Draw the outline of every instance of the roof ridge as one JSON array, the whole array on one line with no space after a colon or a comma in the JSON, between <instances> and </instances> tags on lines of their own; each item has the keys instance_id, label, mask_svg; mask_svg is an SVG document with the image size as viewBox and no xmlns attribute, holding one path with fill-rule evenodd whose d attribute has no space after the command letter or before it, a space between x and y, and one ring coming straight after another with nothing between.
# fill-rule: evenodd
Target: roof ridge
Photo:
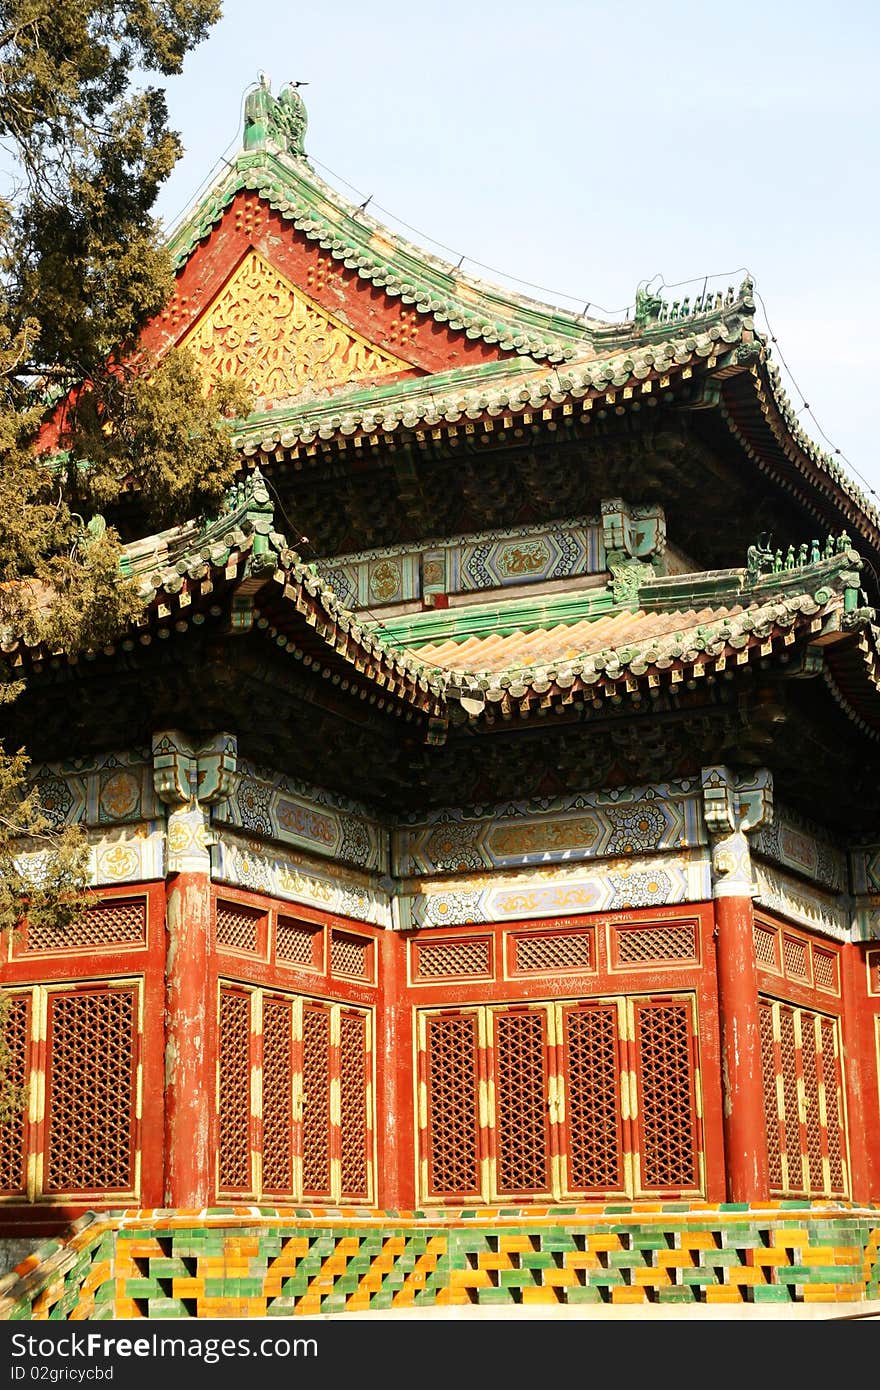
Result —
<instances>
[{"instance_id":1,"label":"roof ridge","mask_svg":"<svg viewBox=\"0 0 880 1390\"><path fill-rule=\"evenodd\" d=\"M243 143L217 179L193 201L169 237L169 247L178 270L221 218L238 192L251 189L295 228L363 278L442 323L508 351L552 362L565 362L603 341L622 345L643 337L661 340L678 321L716 322L738 307L746 314L754 314L753 282L744 280L738 292L706 293L667 306L660 296L636 289L633 317L616 324L538 300L464 271L374 218L367 210L370 198L358 206L317 173L304 152L305 109L296 84L287 84L276 99L263 75L259 84L246 98Z\"/></svg>"}]
</instances>

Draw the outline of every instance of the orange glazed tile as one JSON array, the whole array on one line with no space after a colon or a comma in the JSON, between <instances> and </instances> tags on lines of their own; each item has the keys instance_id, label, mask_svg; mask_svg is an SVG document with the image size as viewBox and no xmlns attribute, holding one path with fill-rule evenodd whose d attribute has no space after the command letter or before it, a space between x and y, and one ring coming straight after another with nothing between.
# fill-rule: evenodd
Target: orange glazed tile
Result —
<instances>
[{"instance_id":1,"label":"orange glazed tile","mask_svg":"<svg viewBox=\"0 0 880 1390\"><path fill-rule=\"evenodd\" d=\"M680 1249L685 1250L714 1250L718 1248L715 1240L711 1233L702 1231L680 1233Z\"/></svg>"},{"instance_id":2,"label":"orange glazed tile","mask_svg":"<svg viewBox=\"0 0 880 1390\"><path fill-rule=\"evenodd\" d=\"M568 1287L577 1286L579 1282L576 1271L565 1267L557 1269L543 1269L542 1274L542 1283L544 1287Z\"/></svg>"},{"instance_id":3,"label":"orange glazed tile","mask_svg":"<svg viewBox=\"0 0 880 1390\"><path fill-rule=\"evenodd\" d=\"M695 1261L689 1250L675 1249L661 1250L656 1252L657 1264L658 1268L695 1268Z\"/></svg>"},{"instance_id":4,"label":"orange glazed tile","mask_svg":"<svg viewBox=\"0 0 880 1390\"><path fill-rule=\"evenodd\" d=\"M707 1304L714 1304L739 1303L743 1301L742 1295L737 1287L729 1285L710 1285L705 1287L705 1300Z\"/></svg>"},{"instance_id":5,"label":"orange glazed tile","mask_svg":"<svg viewBox=\"0 0 880 1390\"><path fill-rule=\"evenodd\" d=\"M162 1257L164 1252L158 1240L151 1238L132 1238L119 1243L124 1245L125 1249L133 1258L156 1257Z\"/></svg>"},{"instance_id":6,"label":"orange glazed tile","mask_svg":"<svg viewBox=\"0 0 880 1390\"><path fill-rule=\"evenodd\" d=\"M647 1296L644 1288L633 1286L612 1286L611 1293L611 1303L634 1304L647 1302Z\"/></svg>"},{"instance_id":7,"label":"orange glazed tile","mask_svg":"<svg viewBox=\"0 0 880 1390\"><path fill-rule=\"evenodd\" d=\"M559 1301L553 1289L549 1287L527 1287L521 1289L521 1301L523 1305L529 1304L536 1305L558 1305Z\"/></svg>"},{"instance_id":8,"label":"orange glazed tile","mask_svg":"<svg viewBox=\"0 0 880 1390\"><path fill-rule=\"evenodd\" d=\"M81 1292L90 1293L111 1277L111 1260L103 1260L92 1265L81 1286Z\"/></svg>"},{"instance_id":9,"label":"orange glazed tile","mask_svg":"<svg viewBox=\"0 0 880 1390\"><path fill-rule=\"evenodd\" d=\"M205 1292L205 1278L194 1277L172 1276L172 1296L179 1299L203 1297Z\"/></svg>"},{"instance_id":10,"label":"orange glazed tile","mask_svg":"<svg viewBox=\"0 0 880 1390\"><path fill-rule=\"evenodd\" d=\"M588 1247L591 1252L598 1251L604 1251L619 1250L623 1248L619 1235L611 1234L590 1234L587 1238Z\"/></svg>"},{"instance_id":11,"label":"orange glazed tile","mask_svg":"<svg viewBox=\"0 0 880 1390\"><path fill-rule=\"evenodd\" d=\"M126 1298L116 1298L113 1303L114 1315L116 1318L123 1319L142 1318L144 1315L138 1307L134 1300Z\"/></svg>"},{"instance_id":12,"label":"orange glazed tile","mask_svg":"<svg viewBox=\"0 0 880 1390\"><path fill-rule=\"evenodd\" d=\"M518 1234L514 1235L499 1235L499 1250L505 1252L534 1252L534 1246L530 1237L525 1235Z\"/></svg>"},{"instance_id":13,"label":"orange glazed tile","mask_svg":"<svg viewBox=\"0 0 880 1390\"><path fill-rule=\"evenodd\" d=\"M776 1247L769 1247L765 1249L750 1249L745 1252L747 1264L757 1267L772 1266L784 1267L790 1265L791 1261L787 1250Z\"/></svg>"},{"instance_id":14,"label":"orange glazed tile","mask_svg":"<svg viewBox=\"0 0 880 1390\"><path fill-rule=\"evenodd\" d=\"M832 1302L839 1301L839 1290L836 1284L804 1284L803 1289L803 1302Z\"/></svg>"},{"instance_id":15,"label":"orange glazed tile","mask_svg":"<svg viewBox=\"0 0 880 1390\"><path fill-rule=\"evenodd\" d=\"M731 1267L728 1271L728 1280L731 1285L742 1285L750 1286L766 1284L766 1280L759 1268L752 1266L743 1266L741 1267Z\"/></svg>"},{"instance_id":16,"label":"orange glazed tile","mask_svg":"<svg viewBox=\"0 0 880 1390\"><path fill-rule=\"evenodd\" d=\"M805 1265L826 1265L835 1263L835 1248L826 1246L816 1246L805 1250L799 1262Z\"/></svg>"},{"instance_id":17,"label":"orange glazed tile","mask_svg":"<svg viewBox=\"0 0 880 1390\"><path fill-rule=\"evenodd\" d=\"M258 1255L260 1253L259 1240L255 1237L232 1237L229 1241L225 1242L225 1248L241 1257Z\"/></svg>"},{"instance_id":18,"label":"orange glazed tile","mask_svg":"<svg viewBox=\"0 0 880 1390\"><path fill-rule=\"evenodd\" d=\"M565 1261L565 1267L574 1270L594 1270L603 1267L597 1255L588 1251L583 1252L566 1252L564 1257Z\"/></svg>"},{"instance_id":19,"label":"orange glazed tile","mask_svg":"<svg viewBox=\"0 0 880 1390\"><path fill-rule=\"evenodd\" d=\"M667 1271L659 1268L637 1268L633 1271L635 1284L662 1287L670 1286L672 1281Z\"/></svg>"},{"instance_id":20,"label":"orange glazed tile","mask_svg":"<svg viewBox=\"0 0 880 1390\"><path fill-rule=\"evenodd\" d=\"M482 1251L478 1255L478 1267L482 1269L509 1270L517 1267L508 1254L503 1253L489 1252Z\"/></svg>"},{"instance_id":21,"label":"orange glazed tile","mask_svg":"<svg viewBox=\"0 0 880 1390\"><path fill-rule=\"evenodd\" d=\"M493 1287L492 1281L486 1271L478 1270L451 1270L449 1274L450 1288L467 1288L471 1287L482 1288Z\"/></svg>"}]
</instances>

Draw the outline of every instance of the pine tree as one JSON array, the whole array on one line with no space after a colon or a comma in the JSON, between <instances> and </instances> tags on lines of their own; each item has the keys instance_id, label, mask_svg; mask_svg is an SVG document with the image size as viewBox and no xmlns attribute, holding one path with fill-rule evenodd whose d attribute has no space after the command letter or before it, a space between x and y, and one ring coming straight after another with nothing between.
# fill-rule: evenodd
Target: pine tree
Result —
<instances>
[{"instance_id":1,"label":"pine tree","mask_svg":"<svg viewBox=\"0 0 880 1390\"><path fill-rule=\"evenodd\" d=\"M156 363L138 348L140 331L170 298L174 275L154 209L159 191L182 151L171 129L162 85L139 85L150 75L173 76L221 15L219 0L63 0L0 0L0 141L7 153L5 197L0 197L0 629L74 653L102 645L137 611L138 599L119 571L120 535L102 519L123 494L137 493L142 515L164 526L211 507L233 475L236 460L230 441L232 416L247 407L236 389L206 396L194 361L179 351ZM87 849L77 829L55 834L28 785L28 751L0 745L0 931L15 931L24 916L50 918L59 928L86 907ZM21 1099L9 1085L0 1044L0 1117ZM51 454L36 446L50 411L57 422ZM0 670L0 709L18 693L8 671Z\"/></svg>"}]
</instances>

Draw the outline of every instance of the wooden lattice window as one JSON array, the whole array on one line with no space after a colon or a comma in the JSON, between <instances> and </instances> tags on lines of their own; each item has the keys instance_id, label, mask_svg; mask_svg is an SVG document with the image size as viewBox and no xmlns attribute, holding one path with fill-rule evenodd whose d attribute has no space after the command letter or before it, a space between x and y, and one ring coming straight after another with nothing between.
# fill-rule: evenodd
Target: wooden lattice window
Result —
<instances>
[{"instance_id":1,"label":"wooden lattice window","mask_svg":"<svg viewBox=\"0 0 880 1390\"><path fill-rule=\"evenodd\" d=\"M49 993L47 1021L46 1145L43 1189L47 1192L106 1191L130 1192L134 1186L135 1138L135 1095L138 1021L137 992L133 986L86 989Z\"/></svg>"},{"instance_id":2,"label":"wooden lattice window","mask_svg":"<svg viewBox=\"0 0 880 1390\"><path fill-rule=\"evenodd\" d=\"M777 954L777 947L779 935L777 930L756 922L754 926L754 934L755 954L758 965L773 971L779 971L779 964Z\"/></svg>"},{"instance_id":3,"label":"wooden lattice window","mask_svg":"<svg viewBox=\"0 0 880 1390\"><path fill-rule=\"evenodd\" d=\"M567 1187L583 1192L611 1192L623 1190L623 1108L621 1102L621 1038L618 1007L612 1001L567 1006L563 1012L564 1069L567 1082L567 1106L569 1170Z\"/></svg>"},{"instance_id":4,"label":"wooden lattice window","mask_svg":"<svg viewBox=\"0 0 880 1390\"><path fill-rule=\"evenodd\" d=\"M219 1117L218 1180L221 1191L250 1192L252 1184L250 1126L251 1104L250 1089L251 1067L251 997L248 992L229 988L220 988L219 1018L218 1113Z\"/></svg>"},{"instance_id":5,"label":"wooden lattice window","mask_svg":"<svg viewBox=\"0 0 880 1390\"><path fill-rule=\"evenodd\" d=\"M303 1012L302 1058L302 1130L303 1190L305 1195L327 1196L330 1191L330 1080L331 1076L330 1039L331 1014L329 1008L319 1005L307 1005Z\"/></svg>"},{"instance_id":6,"label":"wooden lattice window","mask_svg":"<svg viewBox=\"0 0 880 1390\"><path fill-rule=\"evenodd\" d=\"M282 963L308 969L319 970L323 968L323 952L324 930L322 925L289 917L278 916L276 933L276 959Z\"/></svg>"},{"instance_id":7,"label":"wooden lattice window","mask_svg":"<svg viewBox=\"0 0 880 1390\"><path fill-rule=\"evenodd\" d=\"M694 1058L693 1024L690 1003L684 998L656 1001L638 1001L634 1007L637 1058L638 1121L642 1187L652 1190L695 1190L700 1184Z\"/></svg>"},{"instance_id":8,"label":"wooden lattice window","mask_svg":"<svg viewBox=\"0 0 880 1390\"><path fill-rule=\"evenodd\" d=\"M372 943L370 939L340 930L331 929L330 950L331 974L360 979L367 979L371 978L372 958Z\"/></svg>"},{"instance_id":9,"label":"wooden lattice window","mask_svg":"<svg viewBox=\"0 0 880 1390\"><path fill-rule=\"evenodd\" d=\"M817 988L835 994L839 993L837 956L835 952L814 946L813 951L813 962L814 982Z\"/></svg>"},{"instance_id":10,"label":"wooden lattice window","mask_svg":"<svg viewBox=\"0 0 880 1390\"><path fill-rule=\"evenodd\" d=\"M85 950L117 945L140 945L146 942L147 906L145 898L107 899L91 907L76 921L61 930L48 923L27 924L24 936L24 950L28 952Z\"/></svg>"},{"instance_id":11,"label":"wooden lattice window","mask_svg":"<svg viewBox=\"0 0 880 1390\"><path fill-rule=\"evenodd\" d=\"M465 1198L478 1194L480 1187L479 1104L479 1060L478 1016L475 1012L450 1012L427 1017L423 1042L427 1074L425 1083L427 1114L425 1143L426 1187L430 1194Z\"/></svg>"},{"instance_id":12,"label":"wooden lattice window","mask_svg":"<svg viewBox=\"0 0 880 1390\"><path fill-rule=\"evenodd\" d=\"M500 1194L523 1192L546 1192L549 1188L549 1132L547 1058L547 1018L545 1010L514 1010L495 1012L495 1062L497 1166L497 1188Z\"/></svg>"},{"instance_id":13,"label":"wooden lattice window","mask_svg":"<svg viewBox=\"0 0 880 1390\"><path fill-rule=\"evenodd\" d=\"M592 971L595 965L594 934L592 929L562 933L546 932L513 935L513 973L550 973L566 970Z\"/></svg>"},{"instance_id":14,"label":"wooden lattice window","mask_svg":"<svg viewBox=\"0 0 880 1390\"><path fill-rule=\"evenodd\" d=\"M783 1187L782 1154L784 1146L784 1138L782 1128L778 1120L776 1079L779 1069L778 1051L774 1038L774 1007L769 1001L761 1000L759 1004L760 1031L762 1055L762 1078L764 1117L767 1147L770 1188L779 1192Z\"/></svg>"},{"instance_id":15,"label":"wooden lattice window","mask_svg":"<svg viewBox=\"0 0 880 1390\"><path fill-rule=\"evenodd\" d=\"M263 1055L262 1060L262 1191L292 1197L294 1190L292 1123L292 1098L294 1079L293 1041L294 1037L294 1005L292 999L264 996L262 1008Z\"/></svg>"},{"instance_id":16,"label":"wooden lattice window","mask_svg":"<svg viewBox=\"0 0 880 1390\"><path fill-rule=\"evenodd\" d=\"M0 1193L8 1195L25 1193L27 1172L26 1138L28 1113L26 1088L29 1080L29 1050L32 1002L30 994L4 995L7 1011L3 1026L3 1037L7 1052L7 1060L4 1079L15 1098L16 1107L6 1122L0 1128Z\"/></svg>"},{"instance_id":17,"label":"wooden lattice window","mask_svg":"<svg viewBox=\"0 0 880 1390\"><path fill-rule=\"evenodd\" d=\"M491 941L487 938L469 939L458 941L439 941L413 944L416 962L415 979L418 981L448 977L476 976L491 977L492 973Z\"/></svg>"},{"instance_id":18,"label":"wooden lattice window","mask_svg":"<svg viewBox=\"0 0 880 1390\"><path fill-rule=\"evenodd\" d=\"M784 968L786 976L804 981L809 981L809 955L807 943L801 938L785 934L783 941L783 952Z\"/></svg>"},{"instance_id":19,"label":"wooden lattice window","mask_svg":"<svg viewBox=\"0 0 880 1390\"><path fill-rule=\"evenodd\" d=\"M215 921L215 941L218 948L251 954L258 953L260 946L260 928L265 920L265 913L257 909L237 902L218 900L216 904Z\"/></svg>"},{"instance_id":20,"label":"wooden lattice window","mask_svg":"<svg viewBox=\"0 0 880 1390\"><path fill-rule=\"evenodd\" d=\"M362 1013L341 1010L339 1023L340 1165L341 1196L347 1200L367 1198L369 1183L368 1162L370 1138L368 1103L369 1091L367 1020Z\"/></svg>"},{"instance_id":21,"label":"wooden lattice window","mask_svg":"<svg viewBox=\"0 0 880 1390\"><path fill-rule=\"evenodd\" d=\"M373 1099L370 1011L295 995L230 984L221 986L218 1106L218 1181L220 1193L293 1199L370 1201L372 1188Z\"/></svg>"},{"instance_id":22,"label":"wooden lattice window","mask_svg":"<svg viewBox=\"0 0 880 1390\"><path fill-rule=\"evenodd\" d=\"M694 998L691 993L654 999L613 999L421 1011L419 1018L419 1197L452 1202L477 1199L486 1201L660 1195L700 1195L704 1189L703 1139Z\"/></svg>"},{"instance_id":23,"label":"wooden lattice window","mask_svg":"<svg viewBox=\"0 0 880 1390\"><path fill-rule=\"evenodd\" d=\"M868 976L868 994L874 996L880 995L880 950L869 950L866 954L866 964Z\"/></svg>"},{"instance_id":24,"label":"wooden lattice window","mask_svg":"<svg viewBox=\"0 0 880 1390\"><path fill-rule=\"evenodd\" d=\"M771 1191L781 1196L846 1197L848 1187L843 1093L838 1020L808 1009L796 1008L780 1001L761 1000L762 1073Z\"/></svg>"},{"instance_id":25,"label":"wooden lattice window","mask_svg":"<svg viewBox=\"0 0 880 1390\"><path fill-rule=\"evenodd\" d=\"M635 968L663 961L697 961L697 939L696 924L692 921L627 927L614 928L615 965L619 968Z\"/></svg>"}]
</instances>

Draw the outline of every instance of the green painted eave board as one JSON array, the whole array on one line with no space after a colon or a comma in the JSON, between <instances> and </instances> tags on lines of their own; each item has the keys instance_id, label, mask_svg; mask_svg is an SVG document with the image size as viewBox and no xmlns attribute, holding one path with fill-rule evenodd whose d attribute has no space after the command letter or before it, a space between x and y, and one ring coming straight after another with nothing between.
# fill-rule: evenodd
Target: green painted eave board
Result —
<instances>
[{"instance_id":1,"label":"green painted eave board","mask_svg":"<svg viewBox=\"0 0 880 1390\"><path fill-rule=\"evenodd\" d=\"M573 623L625 610L614 602L610 590L602 587L551 596L528 597L440 609L429 609L424 612L377 619L372 624L364 617L365 626L379 627L383 641L390 646L415 647L428 643L451 640L463 642L469 638L493 635L506 636L519 631L529 631Z\"/></svg>"}]
</instances>

